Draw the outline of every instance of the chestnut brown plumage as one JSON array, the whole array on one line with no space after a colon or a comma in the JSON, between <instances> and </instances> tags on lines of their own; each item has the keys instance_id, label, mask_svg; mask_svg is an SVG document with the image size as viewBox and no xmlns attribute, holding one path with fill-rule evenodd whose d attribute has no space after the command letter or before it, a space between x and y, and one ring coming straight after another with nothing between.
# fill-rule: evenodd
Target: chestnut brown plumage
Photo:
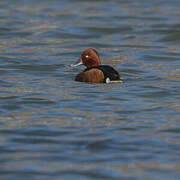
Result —
<instances>
[{"instance_id":1,"label":"chestnut brown plumage","mask_svg":"<svg viewBox=\"0 0 180 180\"><path fill-rule=\"evenodd\" d=\"M86 49L85 52L84 50L81 56L82 61L85 66L89 68L94 66L98 66L102 64L101 63L100 58L98 53L95 49L89 48L90 49Z\"/></svg>"},{"instance_id":2,"label":"chestnut brown plumage","mask_svg":"<svg viewBox=\"0 0 180 180\"><path fill-rule=\"evenodd\" d=\"M75 79L75 81L91 83L103 83L104 81L104 75L102 71L98 69L94 68L92 69L87 71L83 71L78 74Z\"/></svg>"},{"instance_id":3,"label":"chestnut brown plumage","mask_svg":"<svg viewBox=\"0 0 180 180\"><path fill-rule=\"evenodd\" d=\"M98 53L95 49L91 48L84 50L81 56L81 58L77 63L76 65L72 65L72 66L76 66L82 64L86 66L87 68L83 71L82 71L76 76L75 81L85 82L90 83L104 83L111 81L115 81L120 80L120 76L118 72L112 67L107 65L101 65L101 63L100 58Z\"/></svg>"}]
</instances>

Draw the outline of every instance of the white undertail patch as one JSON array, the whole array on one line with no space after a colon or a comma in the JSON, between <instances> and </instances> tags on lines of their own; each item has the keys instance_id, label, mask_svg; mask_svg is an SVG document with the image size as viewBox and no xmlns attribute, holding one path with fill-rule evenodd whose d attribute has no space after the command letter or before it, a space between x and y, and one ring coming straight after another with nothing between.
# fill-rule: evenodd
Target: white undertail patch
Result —
<instances>
[{"instance_id":1,"label":"white undertail patch","mask_svg":"<svg viewBox=\"0 0 180 180\"><path fill-rule=\"evenodd\" d=\"M107 82L105 83L110 83L111 82L109 77L107 77L105 81Z\"/></svg>"}]
</instances>

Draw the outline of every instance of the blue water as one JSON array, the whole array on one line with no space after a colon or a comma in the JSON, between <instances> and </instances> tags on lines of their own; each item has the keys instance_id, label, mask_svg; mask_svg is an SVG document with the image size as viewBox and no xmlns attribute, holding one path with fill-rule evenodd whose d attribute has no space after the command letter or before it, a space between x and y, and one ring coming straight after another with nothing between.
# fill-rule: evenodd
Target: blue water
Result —
<instances>
[{"instance_id":1,"label":"blue water","mask_svg":"<svg viewBox=\"0 0 180 180\"><path fill-rule=\"evenodd\" d=\"M11 179L16 180L24 179L53 180L65 179L74 180L84 179L88 180L93 179L154 180L180 180L180 43L180 24L179 20L180 14L179 8L180 4L179 0L154 0L150 1L136 0L132 1L116 0L109 1L71 0L62 1L52 0L37 1L33 0L8 0L0 2L0 179L5 180ZM124 79L124 83L104 84L87 84L74 81L76 74L85 67L79 67L67 70L67 67L79 58L83 50L89 47L97 49L100 55L102 63L111 65L119 71Z\"/></svg>"}]
</instances>

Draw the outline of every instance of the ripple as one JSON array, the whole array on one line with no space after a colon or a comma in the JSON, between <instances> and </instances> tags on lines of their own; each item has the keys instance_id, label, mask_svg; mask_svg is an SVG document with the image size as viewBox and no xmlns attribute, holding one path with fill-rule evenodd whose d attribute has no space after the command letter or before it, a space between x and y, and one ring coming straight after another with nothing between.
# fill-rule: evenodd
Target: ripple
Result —
<instances>
[{"instance_id":1,"label":"ripple","mask_svg":"<svg viewBox=\"0 0 180 180\"><path fill-rule=\"evenodd\" d=\"M85 1L79 0L55 1L18 1L14 3L10 0L1 2L0 13L0 91L0 138L1 166L0 175L1 179L146 179L179 179L179 131L179 110L180 106L179 95L179 24L179 0L166 1L168 0L144 1L140 0L130 1ZM74 82L75 75L85 67L78 67L70 70L64 69L81 56L81 52L89 47L97 49L104 64L113 65L121 74L124 82L120 84L90 84Z\"/></svg>"}]
</instances>

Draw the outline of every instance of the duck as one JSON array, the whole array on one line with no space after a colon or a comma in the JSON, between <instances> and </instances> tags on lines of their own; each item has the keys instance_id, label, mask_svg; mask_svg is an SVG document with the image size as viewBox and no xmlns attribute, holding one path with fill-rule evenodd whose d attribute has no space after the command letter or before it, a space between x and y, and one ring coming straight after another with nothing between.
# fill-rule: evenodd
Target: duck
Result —
<instances>
[{"instance_id":1,"label":"duck","mask_svg":"<svg viewBox=\"0 0 180 180\"><path fill-rule=\"evenodd\" d=\"M122 82L120 75L121 74L112 67L108 65L102 65L101 62L100 57L97 51L98 50L96 50L92 48L87 48L89 49L86 49L82 52L81 57L76 63L71 65L71 67L75 67L81 65L87 66L86 67L86 69L78 73L75 78L75 81L89 83L103 83L118 82Z\"/></svg>"}]
</instances>

